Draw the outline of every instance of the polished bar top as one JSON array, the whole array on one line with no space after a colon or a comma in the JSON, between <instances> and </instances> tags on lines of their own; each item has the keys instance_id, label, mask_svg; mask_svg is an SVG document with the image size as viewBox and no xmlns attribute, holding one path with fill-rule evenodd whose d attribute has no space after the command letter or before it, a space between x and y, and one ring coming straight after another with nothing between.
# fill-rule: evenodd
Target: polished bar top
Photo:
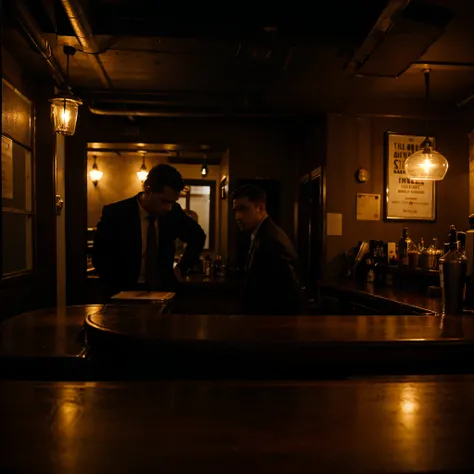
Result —
<instances>
[{"instance_id":1,"label":"polished bar top","mask_svg":"<svg viewBox=\"0 0 474 474\"><path fill-rule=\"evenodd\" d=\"M121 332L151 339L187 340L272 341L318 341L322 342L353 341L365 342L390 341L397 342L411 340L474 340L474 317L469 315L458 318L442 318L438 316L259 316L237 315L159 315L152 308L144 307L138 308L127 306L108 306L104 313L99 311L104 307L100 305L85 305L44 309L15 316L0 324L0 357L77 357L83 351L83 340L79 336L85 319L89 314L88 323L99 329Z\"/></svg>"},{"instance_id":2,"label":"polished bar top","mask_svg":"<svg viewBox=\"0 0 474 474\"><path fill-rule=\"evenodd\" d=\"M438 313L442 313L442 300L438 297L433 297L414 291L409 291L405 289L401 289L394 287L384 287L369 283L357 284L352 281L344 280L335 280L326 282L322 286L323 289L333 289L338 290L343 293L359 293L375 299L379 298L400 303L400 305L405 305L414 307L426 312Z\"/></svg>"},{"instance_id":3,"label":"polished bar top","mask_svg":"<svg viewBox=\"0 0 474 474\"><path fill-rule=\"evenodd\" d=\"M474 460L472 441L474 410L474 376L429 377L376 378L371 380L304 382L89 382L80 383L48 382L0 382L0 435L1 443L0 472L118 473L159 472L220 474L249 472L282 473L407 473L474 472Z\"/></svg>"},{"instance_id":4,"label":"polished bar top","mask_svg":"<svg viewBox=\"0 0 474 474\"><path fill-rule=\"evenodd\" d=\"M0 325L0 357L50 357L75 358L80 356L84 349L84 342L80 334L84 324L84 320L87 315L99 311L102 305L82 305L80 306L68 306L43 309L18 315L4 321Z\"/></svg>"},{"instance_id":5,"label":"polished bar top","mask_svg":"<svg viewBox=\"0 0 474 474\"><path fill-rule=\"evenodd\" d=\"M449 340L474 342L474 318L470 316L459 317L421 316L287 316L213 315L159 314L151 308L131 306L113 306L109 305L86 317L86 328L107 333L126 336L136 340L151 341L196 341L290 343L374 343L385 342L396 343L414 341L432 341L445 342Z\"/></svg>"}]
</instances>

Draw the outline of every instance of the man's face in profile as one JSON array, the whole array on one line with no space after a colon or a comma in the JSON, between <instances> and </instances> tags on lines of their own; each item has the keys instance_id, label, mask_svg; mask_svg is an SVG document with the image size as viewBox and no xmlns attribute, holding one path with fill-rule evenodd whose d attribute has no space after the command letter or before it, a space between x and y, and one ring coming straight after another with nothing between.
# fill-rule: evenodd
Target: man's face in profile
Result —
<instances>
[{"instance_id":1,"label":"man's face in profile","mask_svg":"<svg viewBox=\"0 0 474 474\"><path fill-rule=\"evenodd\" d=\"M145 188L145 197L147 200L148 211L152 214L159 216L162 216L171 211L173 204L180 198L180 193L176 191L172 188L166 185L163 190L158 192L152 192L150 187Z\"/></svg>"},{"instance_id":2,"label":"man's face in profile","mask_svg":"<svg viewBox=\"0 0 474 474\"><path fill-rule=\"evenodd\" d=\"M234 215L237 222L242 231L247 231L251 232L257 228L264 216L264 203L254 203L249 200L248 197L239 198L233 200L233 207Z\"/></svg>"}]
</instances>

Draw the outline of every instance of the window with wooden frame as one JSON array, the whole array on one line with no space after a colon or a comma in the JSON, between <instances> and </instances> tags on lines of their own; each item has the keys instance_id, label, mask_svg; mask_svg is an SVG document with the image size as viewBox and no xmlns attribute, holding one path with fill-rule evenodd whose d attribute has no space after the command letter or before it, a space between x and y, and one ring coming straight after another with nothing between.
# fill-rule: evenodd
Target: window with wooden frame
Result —
<instances>
[{"instance_id":1,"label":"window with wooden frame","mask_svg":"<svg viewBox=\"0 0 474 474\"><path fill-rule=\"evenodd\" d=\"M1 163L2 179L2 230L1 234L2 250L2 276L7 278L31 272L33 268L33 162L32 158L34 138L34 112L32 102L24 96L6 80L2 78L2 159Z\"/></svg>"}]
</instances>

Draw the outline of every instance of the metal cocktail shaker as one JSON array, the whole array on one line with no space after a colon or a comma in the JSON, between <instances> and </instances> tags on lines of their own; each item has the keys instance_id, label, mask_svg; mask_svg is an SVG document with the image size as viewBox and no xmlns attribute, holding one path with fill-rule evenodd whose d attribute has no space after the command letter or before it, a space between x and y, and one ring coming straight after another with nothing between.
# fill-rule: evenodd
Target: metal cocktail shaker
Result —
<instances>
[{"instance_id":1,"label":"metal cocktail shaker","mask_svg":"<svg viewBox=\"0 0 474 474\"><path fill-rule=\"evenodd\" d=\"M451 225L450 232L449 250L440 260L440 278L442 290L443 304L443 313L453 315L458 314L462 314L463 310L464 295L466 279L467 260L464 254L457 249L457 235L455 227Z\"/></svg>"}]
</instances>

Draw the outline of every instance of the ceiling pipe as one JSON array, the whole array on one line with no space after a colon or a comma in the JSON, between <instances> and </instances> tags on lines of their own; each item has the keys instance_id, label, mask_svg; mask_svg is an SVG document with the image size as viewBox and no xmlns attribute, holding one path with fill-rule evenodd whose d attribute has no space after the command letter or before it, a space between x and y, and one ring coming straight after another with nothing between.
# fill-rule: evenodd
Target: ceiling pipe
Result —
<instances>
[{"instance_id":1,"label":"ceiling pipe","mask_svg":"<svg viewBox=\"0 0 474 474\"><path fill-rule=\"evenodd\" d=\"M215 112L185 112L165 111L127 110L117 110L103 109L91 106L89 106L90 112L96 115L108 116L143 117L166 117L189 118L223 118L227 117L238 118L291 118L295 116L288 114L253 113L237 113Z\"/></svg>"},{"instance_id":2,"label":"ceiling pipe","mask_svg":"<svg viewBox=\"0 0 474 474\"><path fill-rule=\"evenodd\" d=\"M217 103L206 102L208 103L201 102L193 103L188 101L180 100L154 100L150 99L146 100L138 99L105 99L101 98L97 100L92 99L94 102L104 104L132 104L136 107L145 106L173 106L196 107L208 107L221 108L227 106L221 102ZM242 107L245 104L241 104Z\"/></svg>"},{"instance_id":3,"label":"ceiling pipe","mask_svg":"<svg viewBox=\"0 0 474 474\"><path fill-rule=\"evenodd\" d=\"M13 5L16 17L18 21L28 37L33 46L38 50L45 60L52 74L55 83L60 88L67 84L65 74L58 60L57 60L49 43L43 36L39 27L36 21L22 0L16 0L10 3Z\"/></svg>"},{"instance_id":4,"label":"ceiling pipe","mask_svg":"<svg viewBox=\"0 0 474 474\"><path fill-rule=\"evenodd\" d=\"M87 56L91 64L104 86L108 88L112 88L112 83L99 56L100 51L97 43L95 39L89 22L80 1L78 0L61 0L62 4L77 38L81 46L84 53L87 53Z\"/></svg>"}]
</instances>

